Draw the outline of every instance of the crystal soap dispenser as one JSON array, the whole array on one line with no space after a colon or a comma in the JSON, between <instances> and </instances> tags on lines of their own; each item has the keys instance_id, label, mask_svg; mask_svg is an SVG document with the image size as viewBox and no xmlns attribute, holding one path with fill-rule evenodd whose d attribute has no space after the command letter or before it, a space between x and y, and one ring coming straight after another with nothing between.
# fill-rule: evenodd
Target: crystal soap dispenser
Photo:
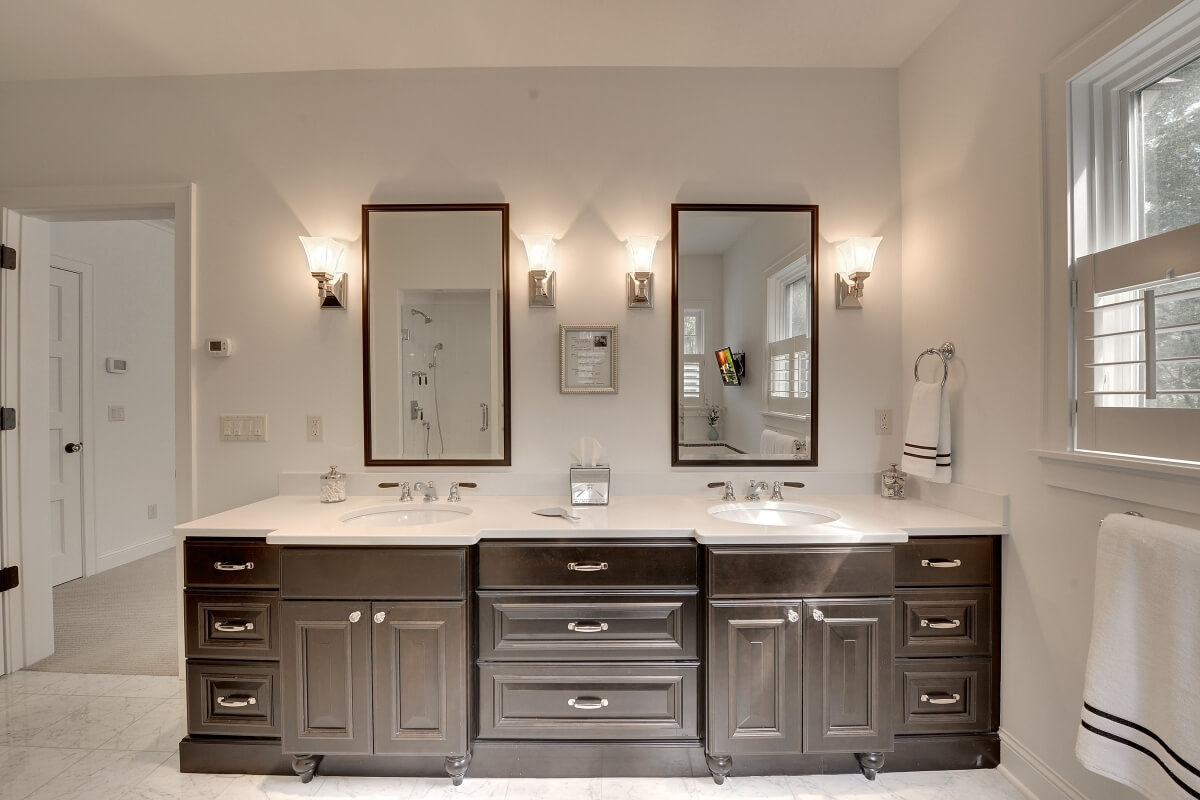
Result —
<instances>
[{"instance_id":1,"label":"crystal soap dispenser","mask_svg":"<svg viewBox=\"0 0 1200 800\"><path fill-rule=\"evenodd\" d=\"M321 476L321 503L328 503L342 502L346 500L346 476L338 471L336 466L331 466L329 472Z\"/></svg>"},{"instance_id":2,"label":"crystal soap dispenser","mask_svg":"<svg viewBox=\"0 0 1200 800\"><path fill-rule=\"evenodd\" d=\"M904 485L908 474L898 469L896 463L891 463L889 468L883 471L881 478L881 494L883 498L890 499L904 499Z\"/></svg>"}]
</instances>

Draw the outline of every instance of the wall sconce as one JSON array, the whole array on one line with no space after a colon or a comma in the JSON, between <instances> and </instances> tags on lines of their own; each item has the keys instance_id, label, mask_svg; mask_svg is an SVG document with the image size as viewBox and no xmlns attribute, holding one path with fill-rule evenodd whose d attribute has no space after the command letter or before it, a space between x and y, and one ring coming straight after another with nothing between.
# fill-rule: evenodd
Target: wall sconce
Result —
<instances>
[{"instance_id":1,"label":"wall sconce","mask_svg":"<svg viewBox=\"0 0 1200 800\"><path fill-rule=\"evenodd\" d=\"M555 307L555 272L553 268L552 258L555 242L551 234L520 235L526 249L529 271L529 307Z\"/></svg>"},{"instance_id":2,"label":"wall sconce","mask_svg":"<svg viewBox=\"0 0 1200 800\"><path fill-rule=\"evenodd\" d=\"M331 237L301 237L299 238L305 249L312 277L317 280L320 308L346 308L347 279L342 262L346 246Z\"/></svg>"},{"instance_id":3,"label":"wall sconce","mask_svg":"<svg viewBox=\"0 0 1200 800\"><path fill-rule=\"evenodd\" d=\"M658 239L654 236L630 237L626 242L631 269L627 276L627 292L628 308L653 308L653 274L651 270L654 253Z\"/></svg>"},{"instance_id":4,"label":"wall sconce","mask_svg":"<svg viewBox=\"0 0 1200 800\"><path fill-rule=\"evenodd\" d=\"M854 236L838 244L836 248L839 262L835 279L837 286L834 306L839 309L847 308L862 309L863 284L872 272L874 258L882 237L872 237Z\"/></svg>"}]
</instances>

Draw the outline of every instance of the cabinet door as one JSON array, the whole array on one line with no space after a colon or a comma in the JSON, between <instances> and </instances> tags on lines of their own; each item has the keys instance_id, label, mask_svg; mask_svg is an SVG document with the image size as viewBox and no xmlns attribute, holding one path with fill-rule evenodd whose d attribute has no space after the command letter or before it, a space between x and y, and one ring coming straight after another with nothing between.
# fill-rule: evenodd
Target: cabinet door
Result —
<instances>
[{"instance_id":1,"label":"cabinet door","mask_svg":"<svg viewBox=\"0 0 1200 800\"><path fill-rule=\"evenodd\" d=\"M707 751L713 755L729 755L767 753L799 753L802 745L801 704L801 603L797 600L772 602L712 601L709 606Z\"/></svg>"},{"instance_id":2,"label":"cabinet door","mask_svg":"<svg viewBox=\"0 0 1200 800\"><path fill-rule=\"evenodd\" d=\"M371 752L370 608L368 603L323 601L317 602L284 601L280 604L282 624L282 643L281 676L283 692L283 752L296 754L354 753L366 754Z\"/></svg>"},{"instance_id":3,"label":"cabinet door","mask_svg":"<svg viewBox=\"0 0 1200 800\"><path fill-rule=\"evenodd\" d=\"M889 751L893 749L893 716L891 707L893 647L892 630L893 600L811 600L804 603L804 654L805 710L804 752L812 753Z\"/></svg>"},{"instance_id":4,"label":"cabinet door","mask_svg":"<svg viewBox=\"0 0 1200 800\"><path fill-rule=\"evenodd\" d=\"M378 603L372 605L373 622L374 744L376 753L456 755L466 754L467 663L466 602L424 602Z\"/></svg>"}]
</instances>

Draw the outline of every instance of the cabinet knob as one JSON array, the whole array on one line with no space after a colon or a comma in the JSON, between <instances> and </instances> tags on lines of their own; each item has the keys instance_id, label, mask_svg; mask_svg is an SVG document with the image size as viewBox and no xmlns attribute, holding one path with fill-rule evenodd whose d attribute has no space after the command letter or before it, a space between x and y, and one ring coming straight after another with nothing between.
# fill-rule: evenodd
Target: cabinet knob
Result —
<instances>
[{"instance_id":1,"label":"cabinet knob","mask_svg":"<svg viewBox=\"0 0 1200 800\"><path fill-rule=\"evenodd\" d=\"M794 623L800 621L800 616L798 612L793 609L788 609L786 612L788 622Z\"/></svg>"},{"instance_id":2,"label":"cabinet knob","mask_svg":"<svg viewBox=\"0 0 1200 800\"><path fill-rule=\"evenodd\" d=\"M356 611L351 612L348 618L351 623L355 623L359 621L362 616L361 612L356 610Z\"/></svg>"},{"instance_id":3,"label":"cabinet knob","mask_svg":"<svg viewBox=\"0 0 1200 800\"><path fill-rule=\"evenodd\" d=\"M821 622L825 620L825 615L821 610L817 609L812 609L812 617L814 621Z\"/></svg>"},{"instance_id":4,"label":"cabinet knob","mask_svg":"<svg viewBox=\"0 0 1200 800\"><path fill-rule=\"evenodd\" d=\"M373 619L374 623L379 624L384 622L386 618L386 612L380 611L373 615Z\"/></svg>"}]
</instances>

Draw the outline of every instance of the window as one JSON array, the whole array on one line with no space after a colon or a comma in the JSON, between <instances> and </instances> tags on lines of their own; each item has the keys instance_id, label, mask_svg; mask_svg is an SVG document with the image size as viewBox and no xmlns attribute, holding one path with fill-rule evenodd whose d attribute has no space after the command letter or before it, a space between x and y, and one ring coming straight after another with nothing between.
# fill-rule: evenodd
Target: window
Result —
<instances>
[{"instance_id":1,"label":"window","mask_svg":"<svg viewBox=\"0 0 1200 800\"><path fill-rule=\"evenodd\" d=\"M809 264L806 256L785 265L767 278L768 343L769 373L767 384L766 411L800 416L810 413L810 363Z\"/></svg>"},{"instance_id":2,"label":"window","mask_svg":"<svg viewBox=\"0 0 1200 800\"><path fill-rule=\"evenodd\" d=\"M685 406L701 405L703 401L704 359L706 354L705 347L705 314L703 308L684 308L681 317L681 338L682 400Z\"/></svg>"},{"instance_id":3,"label":"window","mask_svg":"<svg viewBox=\"0 0 1200 800\"><path fill-rule=\"evenodd\" d=\"M1200 2L1193 0L1180 6L1068 82L1072 199L1069 245L1072 252L1074 323L1073 378L1074 448L1078 450L1200 464Z\"/></svg>"}]
</instances>

